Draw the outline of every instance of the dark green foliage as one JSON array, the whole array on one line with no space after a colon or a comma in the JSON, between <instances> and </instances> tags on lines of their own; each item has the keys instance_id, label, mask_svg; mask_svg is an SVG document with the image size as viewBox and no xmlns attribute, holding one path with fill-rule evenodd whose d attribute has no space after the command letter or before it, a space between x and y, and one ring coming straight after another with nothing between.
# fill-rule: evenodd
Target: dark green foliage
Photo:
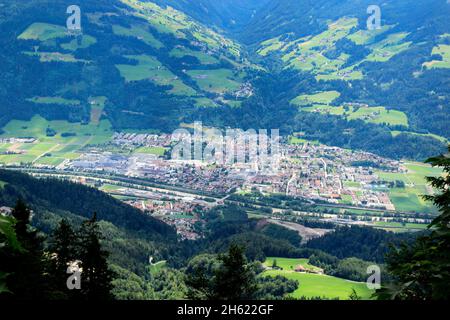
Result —
<instances>
[{"instance_id":1,"label":"dark green foliage","mask_svg":"<svg viewBox=\"0 0 450 320\"><path fill-rule=\"evenodd\" d=\"M299 284L297 280L291 280L279 275L273 277L262 277L258 278L258 289L255 295L256 299L261 300L270 300L283 299L289 294L293 292L298 288Z\"/></svg>"},{"instance_id":2,"label":"dark green foliage","mask_svg":"<svg viewBox=\"0 0 450 320\"><path fill-rule=\"evenodd\" d=\"M202 254L195 257L190 260L185 272L186 276L185 282L188 288L187 298L193 300L210 300L214 298L215 275L220 263L215 255Z\"/></svg>"},{"instance_id":3,"label":"dark green foliage","mask_svg":"<svg viewBox=\"0 0 450 320\"><path fill-rule=\"evenodd\" d=\"M52 297L50 278L48 274L49 260L43 249L43 238L39 235L37 230L33 229L30 225L30 210L22 200L18 200L12 214L15 220L14 230L22 250L16 250L8 246L0 249L0 270L2 274L7 274L6 285L9 291L0 295L0 299L41 300L48 299Z\"/></svg>"},{"instance_id":4,"label":"dark green foliage","mask_svg":"<svg viewBox=\"0 0 450 320\"><path fill-rule=\"evenodd\" d=\"M203 256L194 258L190 263L187 269L186 285L189 287L188 297L192 299L234 300L252 299L257 289L256 278L256 274L252 265L248 263L245 257L243 248L233 244L229 248L227 254L221 254L217 257L213 256Z\"/></svg>"},{"instance_id":5,"label":"dark green foliage","mask_svg":"<svg viewBox=\"0 0 450 320\"><path fill-rule=\"evenodd\" d=\"M217 271L215 277L215 290L214 299L223 300L242 300L251 299L254 295L257 289L257 287L254 270L252 268L247 262L245 257L243 248L233 244L231 245L227 254L221 254L218 259L221 263L221 265Z\"/></svg>"},{"instance_id":6,"label":"dark green foliage","mask_svg":"<svg viewBox=\"0 0 450 320\"><path fill-rule=\"evenodd\" d=\"M262 233L276 239L285 240L287 241L294 246L300 246L302 239L298 232L284 228L284 227L273 224L268 224L267 226L263 228Z\"/></svg>"},{"instance_id":7,"label":"dark green foliage","mask_svg":"<svg viewBox=\"0 0 450 320\"><path fill-rule=\"evenodd\" d=\"M388 250L390 244L413 240L417 236L414 234L397 234L368 227L351 226L351 227L338 227L335 232L329 233L319 238L309 241L307 245L310 248L318 249L326 252L339 258L356 257L367 261L384 262L384 257Z\"/></svg>"},{"instance_id":8,"label":"dark green foliage","mask_svg":"<svg viewBox=\"0 0 450 320\"><path fill-rule=\"evenodd\" d=\"M63 219L56 230L54 231L50 247L49 249L53 254L51 266L51 275L55 284L55 289L68 298L75 296L70 294L75 292L67 290L67 280L68 276L67 271L69 264L77 260L77 252L78 240L76 234L70 225L67 220Z\"/></svg>"},{"instance_id":9,"label":"dark green foliage","mask_svg":"<svg viewBox=\"0 0 450 320\"><path fill-rule=\"evenodd\" d=\"M5 205L9 205L19 197L30 203L42 204L53 209L68 211L85 218L89 218L89 212L97 212L98 219L111 222L120 227L139 233L144 233L150 238L157 238L162 236L166 236L175 238L176 234L174 230L166 224L149 216L143 214L138 210L127 205L96 189L88 187L79 184L53 179L48 179L40 180L34 179L28 175L16 172L0 170L0 179L9 183L6 187L0 194L0 201Z\"/></svg>"},{"instance_id":10,"label":"dark green foliage","mask_svg":"<svg viewBox=\"0 0 450 320\"><path fill-rule=\"evenodd\" d=\"M6 288L3 283L0 295L0 299L29 300L54 300L73 299L100 300L111 299L112 282L114 275L109 269L107 261L108 253L102 249L100 242L101 234L98 229L97 223L94 218L85 222L76 234L66 220L62 220L58 228L54 233L51 245L48 249L44 249L43 239L36 229L30 227L30 210L23 201L19 199L12 213L15 220L14 230L21 247L6 246L0 247L0 273L4 282L6 275ZM82 270L82 290L69 291L66 282L69 276L67 272L69 264L82 260L78 263Z\"/></svg>"},{"instance_id":11,"label":"dark green foliage","mask_svg":"<svg viewBox=\"0 0 450 320\"><path fill-rule=\"evenodd\" d=\"M440 214L429 226L431 233L418 239L410 245L404 244L399 247L391 249L387 258L388 271L395 277L393 282L380 289L377 293L379 299L422 300L450 300L450 174L450 160L448 156L441 155L426 161L434 166L442 168L444 175L440 177L431 177L427 178L430 184L439 192L431 196L426 196L427 200L431 201L438 207Z\"/></svg>"},{"instance_id":12,"label":"dark green foliage","mask_svg":"<svg viewBox=\"0 0 450 320\"><path fill-rule=\"evenodd\" d=\"M77 256L81 262L79 267L82 269L81 294L84 299L91 300L110 300L114 297L111 292L112 288L112 282L115 276L113 272L109 269L107 261L109 253L102 248L100 242L102 238L96 218L96 213L90 220L83 223L79 231L79 240Z\"/></svg>"}]
</instances>

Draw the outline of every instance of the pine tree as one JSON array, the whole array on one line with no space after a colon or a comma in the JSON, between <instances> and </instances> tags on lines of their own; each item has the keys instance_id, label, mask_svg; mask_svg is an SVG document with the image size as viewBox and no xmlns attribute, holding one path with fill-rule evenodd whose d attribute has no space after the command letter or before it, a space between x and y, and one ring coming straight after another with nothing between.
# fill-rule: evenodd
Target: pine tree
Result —
<instances>
[{"instance_id":1,"label":"pine tree","mask_svg":"<svg viewBox=\"0 0 450 320\"><path fill-rule=\"evenodd\" d=\"M7 281L7 287L12 294L9 298L28 300L42 300L51 298L51 283L49 280L49 261L43 250L43 238L39 235L37 231L30 226L31 211L22 200L18 200L16 205L12 212L15 222L14 227L17 239L24 250L17 250L7 253L8 258L3 267L8 274Z\"/></svg>"},{"instance_id":2,"label":"pine tree","mask_svg":"<svg viewBox=\"0 0 450 320\"><path fill-rule=\"evenodd\" d=\"M81 294L85 300L110 300L114 298L111 292L113 287L112 282L114 279L114 273L109 269L107 261L109 254L108 252L102 249L100 241L101 241L102 237L96 218L96 214L94 213L93 218L83 223L79 232L79 245L78 256L81 262L79 267L82 269L81 278Z\"/></svg>"},{"instance_id":3,"label":"pine tree","mask_svg":"<svg viewBox=\"0 0 450 320\"><path fill-rule=\"evenodd\" d=\"M67 280L68 276L67 271L69 264L77 260L76 253L77 255L77 240L75 232L67 221L68 220L63 219L56 230L54 231L50 248L52 255L52 274L55 290L61 294L60 299L70 298L75 298L77 291L69 291L67 287Z\"/></svg>"},{"instance_id":4,"label":"pine tree","mask_svg":"<svg viewBox=\"0 0 450 320\"><path fill-rule=\"evenodd\" d=\"M250 264L248 264L242 247L232 244L227 254L219 256L219 260L223 263L216 273L215 282L215 294L214 299L223 300L237 300L252 299L257 289L256 278L255 272Z\"/></svg>"}]
</instances>

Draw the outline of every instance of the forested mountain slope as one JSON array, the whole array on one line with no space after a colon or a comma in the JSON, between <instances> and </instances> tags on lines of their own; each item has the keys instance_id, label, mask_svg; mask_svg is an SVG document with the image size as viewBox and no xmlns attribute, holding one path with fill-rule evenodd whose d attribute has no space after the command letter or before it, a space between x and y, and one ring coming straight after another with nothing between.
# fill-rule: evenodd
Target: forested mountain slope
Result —
<instances>
[{"instance_id":1,"label":"forested mountain slope","mask_svg":"<svg viewBox=\"0 0 450 320\"><path fill-rule=\"evenodd\" d=\"M423 159L443 151L450 136L449 92L450 88L450 27L448 21L450 6L445 0L417 1L385 1L381 6L382 17L380 30L368 31L366 26L368 1L305 0L245 1L120 0L87 2L81 4L82 33L69 33L66 28L68 0L34 0L30 1L0 0L1 51L0 80L0 127L4 126L12 119L28 120L37 113L49 120L60 119L85 124L98 122L99 118L109 122L114 130L147 130L159 132L170 132L182 124L201 120L207 125L222 127L261 128L280 128L283 135L297 135L307 139L347 148L365 150L393 158Z\"/></svg>"}]
</instances>

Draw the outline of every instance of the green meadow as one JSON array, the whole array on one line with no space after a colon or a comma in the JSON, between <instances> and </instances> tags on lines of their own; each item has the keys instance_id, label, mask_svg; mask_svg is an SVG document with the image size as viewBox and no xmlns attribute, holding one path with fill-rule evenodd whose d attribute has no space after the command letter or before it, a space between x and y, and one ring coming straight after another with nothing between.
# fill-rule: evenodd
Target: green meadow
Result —
<instances>
[{"instance_id":1,"label":"green meadow","mask_svg":"<svg viewBox=\"0 0 450 320\"><path fill-rule=\"evenodd\" d=\"M211 70L191 70L186 72L197 84L201 89L205 91L219 94L236 90L241 86L240 79L236 77L232 71L228 69L215 69Z\"/></svg>"},{"instance_id":2,"label":"green meadow","mask_svg":"<svg viewBox=\"0 0 450 320\"><path fill-rule=\"evenodd\" d=\"M145 26L133 25L129 28L124 27L119 25L114 25L112 26L114 34L121 36L127 37L131 37L136 38L153 47L157 49L163 48L165 45L158 40L147 30Z\"/></svg>"},{"instance_id":3,"label":"green meadow","mask_svg":"<svg viewBox=\"0 0 450 320\"><path fill-rule=\"evenodd\" d=\"M268 257L264 263L263 264L268 267L272 267L272 266L275 260L276 262L277 267L281 268L285 271L294 271L296 267L296 266L300 265L310 270L319 270L321 269L317 267L310 264L308 259L298 259L286 258L272 257Z\"/></svg>"},{"instance_id":4,"label":"green meadow","mask_svg":"<svg viewBox=\"0 0 450 320\"><path fill-rule=\"evenodd\" d=\"M67 99L60 97L34 97L26 100L38 104L46 104L65 105L79 105L80 101L79 100L71 99Z\"/></svg>"},{"instance_id":5,"label":"green meadow","mask_svg":"<svg viewBox=\"0 0 450 320\"><path fill-rule=\"evenodd\" d=\"M89 102L91 107L90 120L91 124L98 125L100 121L107 98L103 96L98 96L100 97L93 97L89 98Z\"/></svg>"},{"instance_id":6,"label":"green meadow","mask_svg":"<svg viewBox=\"0 0 450 320\"><path fill-rule=\"evenodd\" d=\"M66 28L62 26L45 23L34 23L28 27L25 31L18 36L18 39L23 40L34 40L45 41L57 38L62 38L67 36Z\"/></svg>"},{"instance_id":7,"label":"green meadow","mask_svg":"<svg viewBox=\"0 0 450 320\"><path fill-rule=\"evenodd\" d=\"M187 48L181 47L177 47L170 52L170 56L178 58L182 58L187 56L191 56L197 58L202 65L208 65L215 64L219 63L219 60L212 56L200 51L195 51Z\"/></svg>"},{"instance_id":8,"label":"green meadow","mask_svg":"<svg viewBox=\"0 0 450 320\"><path fill-rule=\"evenodd\" d=\"M277 259L277 265L283 268L283 270L270 270L264 271L263 276L273 276L281 275L289 279L296 280L299 282L299 288L290 295L295 298L307 297L308 298L319 297L331 299L337 298L343 300L348 300L353 288L362 299L369 300L373 292L363 283L355 282L331 276L319 274L301 273L293 271L297 265L302 265L309 268L309 264L307 259L268 258L264 264L271 267L273 259Z\"/></svg>"},{"instance_id":9,"label":"green meadow","mask_svg":"<svg viewBox=\"0 0 450 320\"><path fill-rule=\"evenodd\" d=\"M404 32L402 33L390 34L387 38L370 46L372 53L366 57L365 61L380 62L385 62L389 60L396 55L408 49L413 42L404 42L404 40L409 34Z\"/></svg>"},{"instance_id":10,"label":"green meadow","mask_svg":"<svg viewBox=\"0 0 450 320\"><path fill-rule=\"evenodd\" d=\"M82 62L84 63L88 61L85 61L80 59L76 59L72 54L68 54L56 52L22 52L25 54L30 56L34 56L39 58L39 61L44 63L47 62L58 62L73 63Z\"/></svg>"},{"instance_id":11,"label":"green meadow","mask_svg":"<svg viewBox=\"0 0 450 320\"><path fill-rule=\"evenodd\" d=\"M168 91L176 95L183 95L192 96L196 94L195 90L186 85L176 76L155 58L147 55L137 55L135 56L126 56L126 58L136 61L137 65L120 64L116 66L120 72L121 76L125 78L126 81L133 81L150 80L157 85L166 86L172 86L172 88Z\"/></svg>"},{"instance_id":12,"label":"green meadow","mask_svg":"<svg viewBox=\"0 0 450 320\"><path fill-rule=\"evenodd\" d=\"M153 274L157 273L161 270L165 268L167 263L165 260L154 263L155 264L150 265L150 272Z\"/></svg>"},{"instance_id":13,"label":"green meadow","mask_svg":"<svg viewBox=\"0 0 450 320\"><path fill-rule=\"evenodd\" d=\"M337 91L325 91L319 93L308 95L301 95L292 100L291 103L295 105L300 106L314 104L320 104L329 105L335 100L340 97L340 93Z\"/></svg>"},{"instance_id":14,"label":"green meadow","mask_svg":"<svg viewBox=\"0 0 450 320\"><path fill-rule=\"evenodd\" d=\"M430 69L437 68L450 68L450 45L446 45L442 44L433 48L432 53L432 55L440 55L442 58L442 60L434 60L429 62L425 62L423 65Z\"/></svg>"},{"instance_id":15,"label":"green meadow","mask_svg":"<svg viewBox=\"0 0 450 320\"><path fill-rule=\"evenodd\" d=\"M380 179L387 181L394 181L399 180L405 183L405 188L393 188L389 189L389 196L396 209L401 211L435 213L437 209L420 196L432 193L432 189L429 187L425 177L430 176L438 176L442 174L441 170L437 168L433 168L425 164L411 162L404 164L408 170L408 172L404 174L400 173L395 173L377 172Z\"/></svg>"},{"instance_id":16,"label":"green meadow","mask_svg":"<svg viewBox=\"0 0 450 320\"><path fill-rule=\"evenodd\" d=\"M133 152L135 153L150 154L159 156L163 156L166 150L164 147L142 147L137 149Z\"/></svg>"},{"instance_id":17,"label":"green meadow","mask_svg":"<svg viewBox=\"0 0 450 320\"><path fill-rule=\"evenodd\" d=\"M418 230L424 230L426 229L428 225L427 224L409 223L391 222L378 221L374 223L374 225L390 231L393 229L402 229L402 231L406 231L413 230L411 231Z\"/></svg>"},{"instance_id":18,"label":"green meadow","mask_svg":"<svg viewBox=\"0 0 450 320\"><path fill-rule=\"evenodd\" d=\"M280 36L276 38L270 39L265 41L261 43L262 48L260 48L257 52L258 54L262 56L266 56L271 52L278 51L284 47L285 43L281 41L280 40Z\"/></svg>"},{"instance_id":19,"label":"green meadow","mask_svg":"<svg viewBox=\"0 0 450 320\"><path fill-rule=\"evenodd\" d=\"M38 139L35 143L20 144L4 146L3 150L15 151L17 154L0 155L0 163L11 164L29 163L45 165L57 165L68 159L77 159L80 155L79 150L89 144L100 144L111 140L112 134L111 124L106 120L102 120L97 125L91 124L85 125L59 120L53 121L49 121L39 116L35 116L29 121L24 121L14 120L8 123L3 129L4 133L0 135L3 138L14 137L18 138L31 137ZM52 137L47 136L46 131L48 127L57 132L56 135ZM64 134L69 136L62 136Z\"/></svg>"},{"instance_id":20,"label":"green meadow","mask_svg":"<svg viewBox=\"0 0 450 320\"><path fill-rule=\"evenodd\" d=\"M407 127L409 127L407 115L401 111L389 109L382 107L364 107L356 108L352 106L345 108L342 106L336 106L316 104L310 107L301 108L302 111L313 112L342 116L349 120L354 120L359 119L369 123L395 125L401 125Z\"/></svg>"},{"instance_id":21,"label":"green meadow","mask_svg":"<svg viewBox=\"0 0 450 320\"><path fill-rule=\"evenodd\" d=\"M76 38L67 43L61 44L61 48L71 51L75 51L79 49L84 49L89 47L97 43L97 39L91 36L87 35L83 35L80 39Z\"/></svg>"},{"instance_id":22,"label":"green meadow","mask_svg":"<svg viewBox=\"0 0 450 320\"><path fill-rule=\"evenodd\" d=\"M448 140L444 137L434 134L428 133L430 134L424 134L412 132L397 131L393 130L395 131L391 131L392 136L394 137L400 135L398 134L403 134L414 135L431 137L442 142L446 144L449 144L449 140Z\"/></svg>"}]
</instances>

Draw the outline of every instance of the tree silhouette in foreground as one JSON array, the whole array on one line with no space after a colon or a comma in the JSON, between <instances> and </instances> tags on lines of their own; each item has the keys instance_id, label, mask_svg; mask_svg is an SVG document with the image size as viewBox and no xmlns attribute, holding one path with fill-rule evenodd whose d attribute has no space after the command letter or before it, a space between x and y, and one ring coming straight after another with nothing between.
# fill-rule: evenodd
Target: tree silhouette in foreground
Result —
<instances>
[{"instance_id":1,"label":"tree silhouette in foreground","mask_svg":"<svg viewBox=\"0 0 450 320\"><path fill-rule=\"evenodd\" d=\"M102 249L100 241L101 241L102 237L98 224L95 212L92 219L84 222L81 227L79 233L79 240L78 257L81 262L79 265L82 269L81 280L81 294L84 299L91 300L109 300L113 299L113 295L111 292L113 288L112 282L115 276L114 272L109 269L107 261L109 254L108 252Z\"/></svg>"},{"instance_id":2,"label":"tree silhouette in foreground","mask_svg":"<svg viewBox=\"0 0 450 320\"><path fill-rule=\"evenodd\" d=\"M38 231L30 226L31 211L23 201L19 199L16 204L12 212L15 235L20 246L20 251L10 247L2 248L0 267L1 271L7 274L6 281L8 292L3 293L0 298L4 299L39 300L48 299L52 297L51 283L48 270L49 266L49 260L43 249L43 238L38 233Z\"/></svg>"},{"instance_id":3,"label":"tree silhouette in foreground","mask_svg":"<svg viewBox=\"0 0 450 320\"><path fill-rule=\"evenodd\" d=\"M244 249L238 245L232 244L229 249L228 253L219 256L219 260L223 263L216 273L215 294L214 298L220 300L236 300L251 299L256 291L257 290L256 277L255 273L251 265L248 264L244 253Z\"/></svg>"},{"instance_id":4,"label":"tree silhouette in foreground","mask_svg":"<svg viewBox=\"0 0 450 320\"><path fill-rule=\"evenodd\" d=\"M450 300L450 157L442 155L426 160L434 167L439 167L443 169L443 176L426 178L430 185L439 191L434 195L424 196L425 200L432 201L439 210L440 214L428 227L431 231L429 235L420 237L411 245L404 244L399 248L393 248L387 257L388 270L395 278L394 282L378 290L376 294L379 299L422 300Z\"/></svg>"},{"instance_id":5,"label":"tree silhouette in foreground","mask_svg":"<svg viewBox=\"0 0 450 320\"><path fill-rule=\"evenodd\" d=\"M252 265L248 263L242 247L232 244L226 254L219 255L217 259L213 256L209 255L202 255L195 258L191 261L187 269L186 285L189 287L188 299L227 300L234 300L253 299L258 287L257 288L256 274Z\"/></svg>"},{"instance_id":6,"label":"tree silhouette in foreground","mask_svg":"<svg viewBox=\"0 0 450 320\"><path fill-rule=\"evenodd\" d=\"M107 259L109 255L101 246L102 237L95 214L92 219L84 222L78 230L74 231L67 221L63 220L54 232L49 249L44 249L43 238L36 229L30 226L31 211L23 201L19 200L12 212L12 217L2 222L1 235L8 232L7 243L1 236L0 257L0 299L29 300L62 300L66 299L105 300L113 299L112 291L115 274L109 270ZM67 279L71 276L67 272L68 266L75 263L81 268L81 290L67 288Z\"/></svg>"}]
</instances>

